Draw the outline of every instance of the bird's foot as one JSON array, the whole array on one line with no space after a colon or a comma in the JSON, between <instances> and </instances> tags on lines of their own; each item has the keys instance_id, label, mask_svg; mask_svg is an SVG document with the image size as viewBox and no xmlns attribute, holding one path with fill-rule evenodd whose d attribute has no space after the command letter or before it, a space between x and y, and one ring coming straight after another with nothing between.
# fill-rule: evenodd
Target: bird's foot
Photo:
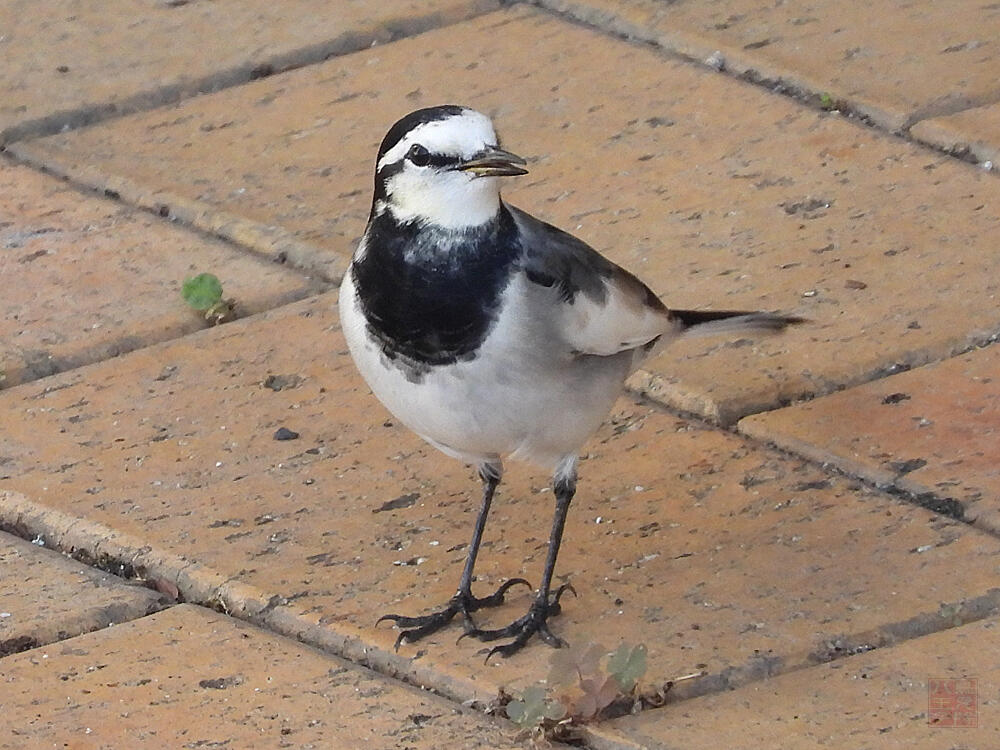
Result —
<instances>
[{"instance_id":1,"label":"bird's foot","mask_svg":"<svg viewBox=\"0 0 1000 750\"><path fill-rule=\"evenodd\" d=\"M445 627L460 612L463 616L465 633L469 634L477 629L471 617L471 613L483 608L498 606L503 603L506 592L513 586L521 584L531 587L529 582L521 578L515 578L505 582L492 594L486 597L474 597L470 591L458 591L441 610L425 615L419 616L406 616L395 614L385 614L377 620L376 625L389 620L402 629L394 644L395 651L404 642L413 643Z\"/></svg>"},{"instance_id":2,"label":"bird's foot","mask_svg":"<svg viewBox=\"0 0 1000 750\"><path fill-rule=\"evenodd\" d=\"M504 638L513 637L512 642L492 648L487 655L486 663L495 655L509 657L521 649L535 633L546 643L555 648L563 647L567 644L548 629L547 618L561 613L560 597L567 591L577 594L570 584L562 584L547 601L539 597L535 599L527 613L507 626L502 628L491 630L468 628L462 637L469 636L488 642Z\"/></svg>"}]
</instances>

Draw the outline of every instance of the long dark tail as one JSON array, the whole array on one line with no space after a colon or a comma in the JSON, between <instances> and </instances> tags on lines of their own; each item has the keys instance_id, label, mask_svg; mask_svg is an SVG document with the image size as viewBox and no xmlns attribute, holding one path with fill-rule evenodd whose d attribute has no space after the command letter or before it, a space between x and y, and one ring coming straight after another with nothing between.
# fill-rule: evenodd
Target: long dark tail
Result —
<instances>
[{"instance_id":1,"label":"long dark tail","mask_svg":"<svg viewBox=\"0 0 1000 750\"><path fill-rule=\"evenodd\" d=\"M779 333L789 326L807 322L805 318L765 312L727 311L671 310L672 315L684 325L684 336L701 336L742 332L753 333Z\"/></svg>"}]
</instances>

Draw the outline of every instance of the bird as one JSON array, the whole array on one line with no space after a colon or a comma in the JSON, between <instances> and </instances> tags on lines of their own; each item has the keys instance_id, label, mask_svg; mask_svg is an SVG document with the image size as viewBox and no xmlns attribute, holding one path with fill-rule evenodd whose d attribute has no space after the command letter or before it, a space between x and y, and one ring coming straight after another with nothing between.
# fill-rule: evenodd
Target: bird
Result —
<instances>
[{"instance_id":1,"label":"bird","mask_svg":"<svg viewBox=\"0 0 1000 750\"><path fill-rule=\"evenodd\" d=\"M375 624L390 620L400 631L394 648L434 634L461 614L464 634L487 643L506 640L486 654L508 657L522 649L534 635L555 648L566 644L548 626L570 584L553 589L552 581L569 506L576 492L579 450L609 414L627 379L643 360L682 335L776 333L804 319L770 312L670 310L647 285L576 237L503 201L500 189L502 179L527 174L527 160L501 147L490 117L466 106L440 105L411 111L390 127L377 152L372 203L367 225L340 285L339 304L341 325L351 356L370 389L396 419L440 451L475 467L482 484L481 502L456 593L441 608L424 615L385 614ZM472 616L477 610L500 605L512 586L531 586L525 578L511 578L487 597L472 594L475 564L505 459L527 462L550 473L555 505L541 581L525 614L502 628L479 628Z\"/></svg>"}]
</instances>

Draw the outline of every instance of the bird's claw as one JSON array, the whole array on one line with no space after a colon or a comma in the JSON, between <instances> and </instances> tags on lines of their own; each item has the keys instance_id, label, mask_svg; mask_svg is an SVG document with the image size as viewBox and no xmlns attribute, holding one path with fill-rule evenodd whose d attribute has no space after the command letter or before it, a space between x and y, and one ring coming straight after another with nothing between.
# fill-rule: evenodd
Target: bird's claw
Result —
<instances>
[{"instance_id":1,"label":"bird's claw","mask_svg":"<svg viewBox=\"0 0 1000 750\"><path fill-rule=\"evenodd\" d=\"M473 611L486 607L491 607L498 606L504 602L504 596L509 589L516 585L524 585L531 589L533 588L527 580L522 578L513 578L503 583L494 593L489 596L481 598L471 597L473 606L470 606L467 613Z\"/></svg>"},{"instance_id":2,"label":"bird's claw","mask_svg":"<svg viewBox=\"0 0 1000 750\"><path fill-rule=\"evenodd\" d=\"M376 621L375 626L385 621L392 621L394 625L403 629L395 640L394 650L398 651L401 644L415 642L445 627L458 613L462 613L465 634L475 631L476 627L470 613L483 608L498 606L504 602L505 593L515 585L523 584L531 588L530 583L522 578L514 578L503 583L493 594L481 598L472 596L471 592L457 592L442 609L423 616L407 616L396 614L385 614Z\"/></svg>"},{"instance_id":3,"label":"bird's claw","mask_svg":"<svg viewBox=\"0 0 1000 750\"><path fill-rule=\"evenodd\" d=\"M488 630L476 628L466 630L462 637L470 636L486 643L503 638L514 637L509 643L490 649L486 657L486 664L495 655L508 657L519 651L530 639L536 632L540 638L551 647L558 648L564 647L567 643L551 632L546 621L548 617L558 615L561 611L560 598L567 591L577 594L570 584L562 584L546 603L537 597L528 612L520 618L503 628Z\"/></svg>"}]
</instances>

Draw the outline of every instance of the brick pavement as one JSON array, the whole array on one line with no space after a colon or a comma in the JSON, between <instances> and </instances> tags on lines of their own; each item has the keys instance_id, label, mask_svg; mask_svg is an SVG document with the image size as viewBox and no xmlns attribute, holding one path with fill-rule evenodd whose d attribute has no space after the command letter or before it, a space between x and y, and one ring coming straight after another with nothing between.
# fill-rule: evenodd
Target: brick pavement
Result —
<instances>
[{"instance_id":1,"label":"brick pavement","mask_svg":"<svg viewBox=\"0 0 1000 750\"><path fill-rule=\"evenodd\" d=\"M371 627L380 612L428 607L452 592L473 512L471 474L392 423L355 374L339 332L334 288L367 216L373 152L388 122L415 106L459 100L492 113L509 148L529 156L531 175L509 186L509 199L586 238L678 306L761 307L799 312L813 321L786 337L757 342L684 342L647 364L589 445L558 571L578 589L554 627L573 644L646 643L649 667L639 690L649 696L670 686L666 705L575 728L589 747L996 746L998 573L996 332L998 175L973 163L995 159L999 12L981 4L816 4L547 0L540 7L469 0L301 5L292 13L273 3L157 2L118 7L47 0L0 10L0 48L9 62L0 76L0 277L6 283L0 312L0 527L20 537L0 536L0 705L7 720L0 747L244 746L281 747L517 746L528 741L512 724L481 710L545 677L550 653L543 644L483 667L481 647L447 632L393 652L394 630ZM517 575L538 578L548 514L547 478L513 466L494 513L479 571L483 587ZM241 319L211 329L178 299L180 280L203 269L220 275ZM487 619L503 621L528 601L522 594ZM295 442L272 439L282 425L301 434Z\"/></svg>"}]
</instances>

